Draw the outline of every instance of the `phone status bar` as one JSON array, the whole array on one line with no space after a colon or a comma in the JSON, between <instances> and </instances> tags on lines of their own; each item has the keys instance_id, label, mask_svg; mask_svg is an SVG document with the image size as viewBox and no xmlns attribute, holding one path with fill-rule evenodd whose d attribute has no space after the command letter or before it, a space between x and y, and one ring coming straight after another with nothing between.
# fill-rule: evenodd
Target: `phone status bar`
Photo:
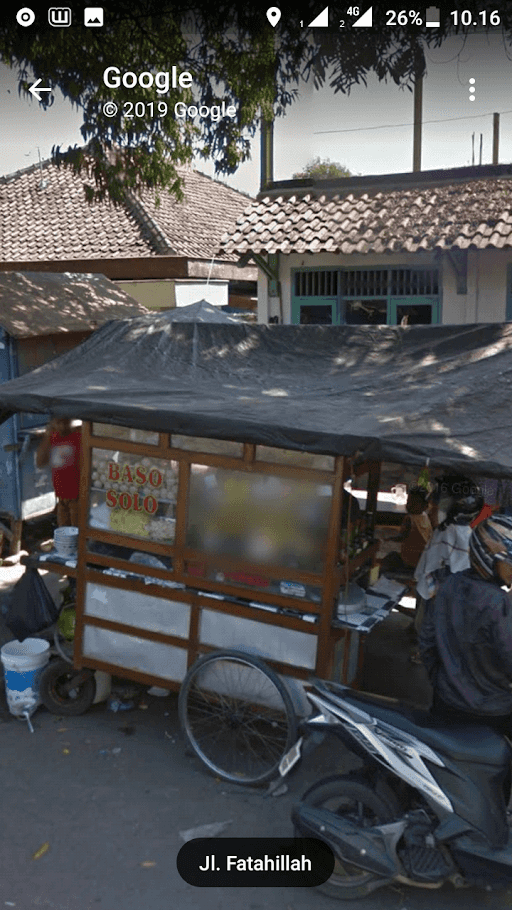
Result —
<instances>
[{"instance_id":1,"label":"phone status bar","mask_svg":"<svg viewBox=\"0 0 512 910\"><path fill-rule=\"evenodd\" d=\"M372 28L377 24L389 27L401 27L440 28L442 24L440 8L434 6L418 9L388 9L384 16L374 17L373 6L365 8L357 6L348 6L344 13L338 9L336 11L327 6L322 9L309 21L304 19L299 20L301 28L314 29ZM493 27L501 25L500 11L487 9L476 12L464 9L456 9L449 12L447 22L450 26L465 29L477 29ZM273 6L267 9L266 16L271 26L275 29L282 20L282 14L279 7Z\"/></svg>"}]
</instances>

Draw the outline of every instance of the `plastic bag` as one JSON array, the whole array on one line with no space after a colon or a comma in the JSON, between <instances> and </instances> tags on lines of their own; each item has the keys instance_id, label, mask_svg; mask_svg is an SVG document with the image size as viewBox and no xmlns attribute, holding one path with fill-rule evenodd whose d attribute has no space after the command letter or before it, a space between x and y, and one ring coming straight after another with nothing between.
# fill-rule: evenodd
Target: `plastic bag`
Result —
<instances>
[{"instance_id":1,"label":"plastic bag","mask_svg":"<svg viewBox=\"0 0 512 910\"><path fill-rule=\"evenodd\" d=\"M14 587L12 600L5 621L6 626L15 636L20 641L51 626L57 619L59 610L54 601L37 569L28 567Z\"/></svg>"}]
</instances>

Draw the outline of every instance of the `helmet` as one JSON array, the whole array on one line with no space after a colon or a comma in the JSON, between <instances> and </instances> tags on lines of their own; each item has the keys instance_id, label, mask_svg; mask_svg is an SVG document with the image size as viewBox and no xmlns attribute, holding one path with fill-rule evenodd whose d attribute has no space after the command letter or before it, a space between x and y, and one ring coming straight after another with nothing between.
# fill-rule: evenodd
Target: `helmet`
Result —
<instances>
[{"instance_id":1,"label":"helmet","mask_svg":"<svg viewBox=\"0 0 512 910\"><path fill-rule=\"evenodd\" d=\"M480 487L472 480L462 475L444 475L437 478L435 486L431 496L432 501L437 504L440 515L440 525L445 526L449 524L469 525L480 513L484 504L484 499Z\"/></svg>"},{"instance_id":2,"label":"helmet","mask_svg":"<svg viewBox=\"0 0 512 910\"><path fill-rule=\"evenodd\" d=\"M472 531L469 546L469 555L471 566L485 579L498 581L501 586L502 582L496 571L498 560L504 560L512 564L512 518L501 515L496 515L479 523Z\"/></svg>"}]
</instances>

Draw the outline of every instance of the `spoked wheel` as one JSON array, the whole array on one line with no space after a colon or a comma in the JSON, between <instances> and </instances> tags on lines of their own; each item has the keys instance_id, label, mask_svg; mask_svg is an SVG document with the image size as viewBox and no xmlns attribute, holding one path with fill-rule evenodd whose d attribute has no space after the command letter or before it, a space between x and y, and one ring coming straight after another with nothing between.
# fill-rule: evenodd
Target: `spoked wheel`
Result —
<instances>
[{"instance_id":1,"label":"spoked wheel","mask_svg":"<svg viewBox=\"0 0 512 910\"><path fill-rule=\"evenodd\" d=\"M399 800L383 780L371 785L363 776L349 775L345 777L332 778L314 785L303 797L301 801L317 808L324 808L355 823L362 828L370 827L392 821L402 815ZM382 884L382 880L373 874L336 858L333 874L323 885L318 886L318 890L329 896L342 900L352 900L365 897Z\"/></svg>"},{"instance_id":2,"label":"spoked wheel","mask_svg":"<svg viewBox=\"0 0 512 910\"><path fill-rule=\"evenodd\" d=\"M85 713L93 703L96 693L96 686L94 672L90 670L75 670L66 659L57 659L51 661L42 673L40 681L40 696L43 703L51 713L69 716L75 716Z\"/></svg>"},{"instance_id":3,"label":"spoked wheel","mask_svg":"<svg viewBox=\"0 0 512 910\"><path fill-rule=\"evenodd\" d=\"M179 715L181 724L187 739L194 752L212 773L226 780L246 785L259 785L271 779L277 772L280 761L297 738L297 721L289 693L279 676L260 659L239 651L223 651L210 654L198 660L190 669L182 684L179 697Z\"/></svg>"}]
</instances>

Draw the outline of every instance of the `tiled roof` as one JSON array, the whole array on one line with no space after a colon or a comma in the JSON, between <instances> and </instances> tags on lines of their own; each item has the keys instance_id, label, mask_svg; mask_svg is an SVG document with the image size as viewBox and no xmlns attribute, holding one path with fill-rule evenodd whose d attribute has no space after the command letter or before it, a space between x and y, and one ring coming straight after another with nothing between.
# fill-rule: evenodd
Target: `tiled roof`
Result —
<instances>
[{"instance_id":1,"label":"tiled roof","mask_svg":"<svg viewBox=\"0 0 512 910\"><path fill-rule=\"evenodd\" d=\"M37 272L0 272L0 327L16 338L51 334L59 332L92 331L110 320L128 318L145 314L149 311L103 275Z\"/></svg>"},{"instance_id":2,"label":"tiled roof","mask_svg":"<svg viewBox=\"0 0 512 910\"><path fill-rule=\"evenodd\" d=\"M284 193L277 188L253 203L224 241L226 250L240 254L251 251L255 253L383 253L429 251L456 248L464 250L471 246L479 249L512 247L512 169L508 166L485 167L378 178L358 178L309 186L287 185Z\"/></svg>"},{"instance_id":3,"label":"tiled roof","mask_svg":"<svg viewBox=\"0 0 512 910\"><path fill-rule=\"evenodd\" d=\"M139 197L129 196L125 205L115 206L108 201L87 203L81 179L69 169L45 162L0 179L0 261L11 262L144 257L171 255L200 259L218 258L221 236L234 225L238 217L251 202L251 198L187 167L178 169L184 180L185 201L179 202L167 192L160 191L160 205L155 205L155 192L145 191ZM234 260L236 256L222 252L221 259Z\"/></svg>"}]
</instances>

